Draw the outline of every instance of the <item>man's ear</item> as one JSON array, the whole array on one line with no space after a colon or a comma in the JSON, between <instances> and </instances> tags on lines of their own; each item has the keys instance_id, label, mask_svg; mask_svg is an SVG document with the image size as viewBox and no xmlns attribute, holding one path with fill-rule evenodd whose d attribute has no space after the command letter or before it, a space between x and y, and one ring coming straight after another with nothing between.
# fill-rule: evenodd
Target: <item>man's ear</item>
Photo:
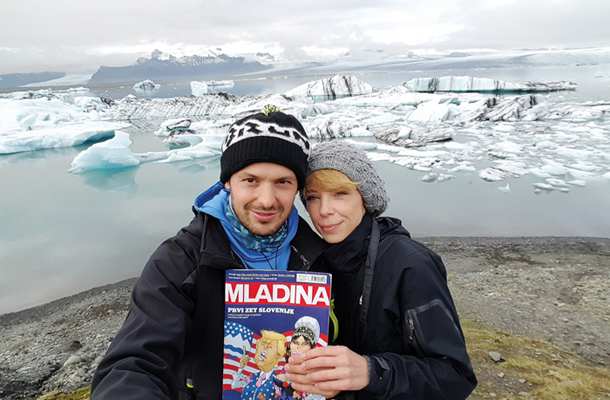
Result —
<instances>
[{"instance_id":1,"label":"man's ear","mask_svg":"<svg viewBox=\"0 0 610 400\"><path fill-rule=\"evenodd\" d=\"M230 186L230 180L229 180L225 183L224 187L225 185L225 189L229 190L231 189Z\"/></svg>"}]
</instances>

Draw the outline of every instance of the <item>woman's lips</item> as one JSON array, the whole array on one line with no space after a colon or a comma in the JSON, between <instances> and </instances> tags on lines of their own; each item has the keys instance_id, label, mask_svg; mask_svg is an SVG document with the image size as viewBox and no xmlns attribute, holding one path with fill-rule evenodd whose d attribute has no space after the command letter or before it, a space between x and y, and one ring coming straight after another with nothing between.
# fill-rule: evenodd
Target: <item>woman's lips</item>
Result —
<instances>
[{"instance_id":1,"label":"woman's lips","mask_svg":"<svg viewBox=\"0 0 610 400\"><path fill-rule=\"evenodd\" d=\"M322 225L320 226L321 230L325 233L330 233L337 229L339 227L340 223L336 224L328 225Z\"/></svg>"}]
</instances>

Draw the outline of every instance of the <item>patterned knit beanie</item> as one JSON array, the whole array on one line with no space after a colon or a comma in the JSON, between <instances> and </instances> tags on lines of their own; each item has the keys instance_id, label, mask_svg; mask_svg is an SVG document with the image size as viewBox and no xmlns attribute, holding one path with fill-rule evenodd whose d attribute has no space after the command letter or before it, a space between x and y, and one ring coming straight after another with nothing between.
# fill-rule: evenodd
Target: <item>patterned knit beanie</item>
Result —
<instances>
[{"instance_id":1,"label":"patterned knit beanie","mask_svg":"<svg viewBox=\"0 0 610 400\"><path fill-rule=\"evenodd\" d=\"M383 213L386 209L389 201L389 197L384 187L384 184L367 155L366 152L349 143L336 140L327 142L320 143L314 146L311 152L308 168L308 175L315 171L325 169L336 170L343 173L354 182L359 183L358 189L362 197L365 208L369 212L375 217Z\"/></svg>"},{"instance_id":2,"label":"patterned knit beanie","mask_svg":"<svg viewBox=\"0 0 610 400\"><path fill-rule=\"evenodd\" d=\"M299 190L303 188L305 181L307 162L310 151L310 145L308 137L302 125L294 116L283 113L276 106L265 106L262 112L248 116L235 122L230 126L229 131L222 145L221 168L220 181L225 184L233 174L253 163L264 162L279 164L292 170L296 175Z\"/></svg>"}]
</instances>

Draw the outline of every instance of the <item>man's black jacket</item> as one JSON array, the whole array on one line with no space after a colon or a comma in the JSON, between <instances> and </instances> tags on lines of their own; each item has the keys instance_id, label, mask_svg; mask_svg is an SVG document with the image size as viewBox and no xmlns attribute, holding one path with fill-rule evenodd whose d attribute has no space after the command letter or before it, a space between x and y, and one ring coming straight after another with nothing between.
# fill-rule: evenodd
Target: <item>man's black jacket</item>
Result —
<instances>
[{"instance_id":1,"label":"man's black jacket","mask_svg":"<svg viewBox=\"0 0 610 400\"><path fill-rule=\"evenodd\" d=\"M124 398L148 400L155 399L220 399L222 391L224 316L224 287L226 270L244 268L240 259L231 251L228 239L219 221L215 218L203 213L196 213L195 218L174 237L167 240L153 253L133 290L129 314L94 375L92 385L92 399L117 399ZM313 263L326 245L301 218L297 233L292 241L288 270L316 270Z\"/></svg>"}]
</instances>

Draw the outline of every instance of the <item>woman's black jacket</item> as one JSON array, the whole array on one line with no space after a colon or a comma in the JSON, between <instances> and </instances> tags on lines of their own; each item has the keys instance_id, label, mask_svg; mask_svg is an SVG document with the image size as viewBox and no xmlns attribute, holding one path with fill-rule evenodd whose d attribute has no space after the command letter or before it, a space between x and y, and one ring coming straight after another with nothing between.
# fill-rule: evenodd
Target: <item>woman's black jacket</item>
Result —
<instances>
[{"instance_id":1,"label":"woman's black jacket","mask_svg":"<svg viewBox=\"0 0 610 400\"><path fill-rule=\"evenodd\" d=\"M373 218L367 213L361 223L343 242L334 245L325 251L324 259L333 275L333 285L335 292L335 311L339 324L337 340L333 344L345 345L359 354L368 356L370 383L365 389L357 393L342 393L343 398L372 399L465 399L475 389L477 381L470 362L458 317L447 283L446 269L439 256L421 244L411 239L408 232L396 218L376 218L382 242L393 235L399 235L399 239L392 243L383 254L379 254L375 265L366 324L360 322L364 268L368 251Z\"/></svg>"}]
</instances>

